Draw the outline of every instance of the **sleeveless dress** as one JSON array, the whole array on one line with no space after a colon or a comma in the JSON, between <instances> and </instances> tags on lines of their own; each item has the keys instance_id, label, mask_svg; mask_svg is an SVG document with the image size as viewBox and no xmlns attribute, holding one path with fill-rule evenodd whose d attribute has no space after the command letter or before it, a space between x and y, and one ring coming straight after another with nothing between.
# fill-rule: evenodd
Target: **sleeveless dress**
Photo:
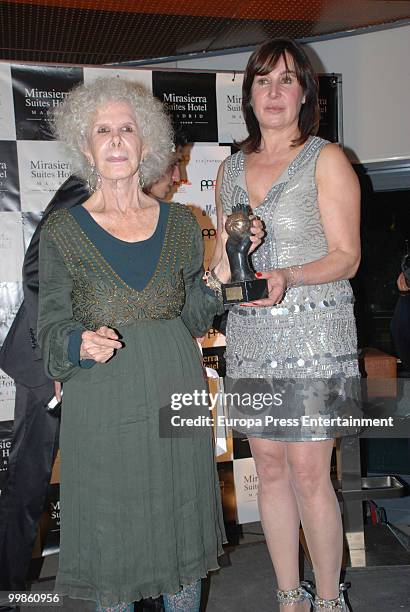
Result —
<instances>
[{"instance_id":1,"label":"sleeveless dress","mask_svg":"<svg viewBox=\"0 0 410 612\"><path fill-rule=\"evenodd\" d=\"M60 562L55 591L68 596L99 601L104 607L175 592L217 568L225 537L211 430L203 427L184 436L174 435L161 421L161 415L168 419L171 394L206 390L206 385L199 350L192 336L203 334L221 306L202 281L203 242L199 227L191 211L185 205L160 203L169 208L163 240L153 273L144 288L138 291L127 284L93 242L70 211L61 210L51 214L42 228L40 254L39 339L48 376L64 382L61 433L61 525ZM69 360L68 349L70 335L78 330L98 329L102 324L118 329L124 345L109 362L86 368Z\"/></svg>"},{"instance_id":2,"label":"sleeveless dress","mask_svg":"<svg viewBox=\"0 0 410 612\"><path fill-rule=\"evenodd\" d=\"M276 412L280 416L322 415L349 410L347 401L341 409L340 398L351 398L356 406L358 377L356 328L353 310L353 295L348 279L324 284L294 287L286 291L281 303L271 307L232 307L228 316L226 340L226 356L227 376L233 379L252 379L279 380L287 385L285 399ZM323 257L329 252L318 206L315 173L317 159L322 149L328 142L318 137L309 137L301 151L269 190L264 200L254 211L264 221L266 229L266 240L251 256L254 269L260 271L308 263ZM223 178L220 195L224 214L229 215L234 204L249 205L245 176L245 156L240 151L225 160ZM265 437L283 440L303 440L324 439L338 435L344 430L337 427L305 426L294 425L270 429ZM253 430L251 435L263 435L262 431ZM338 398L336 411L334 399Z\"/></svg>"}]
</instances>

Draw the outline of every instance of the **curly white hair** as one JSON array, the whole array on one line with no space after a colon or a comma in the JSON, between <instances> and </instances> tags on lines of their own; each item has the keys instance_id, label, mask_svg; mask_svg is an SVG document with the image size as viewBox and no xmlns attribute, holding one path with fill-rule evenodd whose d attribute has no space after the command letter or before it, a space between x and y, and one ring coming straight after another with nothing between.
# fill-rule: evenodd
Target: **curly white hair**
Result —
<instances>
[{"instance_id":1,"label":"curly white hair","mask_svg":"<svg viewBox=\"0 0 410 612\"><path fill-rule=\"evenodd\" d=\"M128 103L135 115L147 152L141 161L139 171L143 178L146 185L153 183L161 177L170 165L174 149L173 142L173 132L170 119L165 112L161 102L157 99L141 84L129 81L119 77L101 77L90 83L78 85L71 90L65 100L50 112L49 118L55 137L64 143L68 149L73 173L88 181L92 188L93 175L90 163L82 150L86 146L96 111L109 102L124 102Z\"/></svg>"}]
</instances>

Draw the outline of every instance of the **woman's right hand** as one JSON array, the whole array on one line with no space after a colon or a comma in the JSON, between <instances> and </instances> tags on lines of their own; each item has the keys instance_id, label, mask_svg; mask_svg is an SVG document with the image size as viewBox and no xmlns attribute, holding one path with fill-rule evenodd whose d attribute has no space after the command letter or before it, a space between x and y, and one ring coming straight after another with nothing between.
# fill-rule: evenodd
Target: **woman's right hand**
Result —
<instances>
[{"instance_id":1,"label":"woman's right hand","mask_svg":"<svg viewBox=\"0 0 410 612\"><path fill-rule=\"evenodd\" d=\"M86 330L82 334L82 342L80 348L80 360L90 359L100 363L106 363L113 355L115 350L122 348L123 344L118 339L117 333L112 329L106 326L102 326L94 332Z\"/></svg>"},{"instance_id":2,"label":"woman's right hand","mask_svg":"<svg viewBox=\"0 0 410 612\"><path fill-rule=\"evenodd\" d=\"M256 273L256 278L261 279L267 279L268 297L250 302L241 304L241 306L252 306L254 305L268 307L280 303L283 298L289 283L287 269L272 269L272 270Z\"/></svg>"}]
</instances>

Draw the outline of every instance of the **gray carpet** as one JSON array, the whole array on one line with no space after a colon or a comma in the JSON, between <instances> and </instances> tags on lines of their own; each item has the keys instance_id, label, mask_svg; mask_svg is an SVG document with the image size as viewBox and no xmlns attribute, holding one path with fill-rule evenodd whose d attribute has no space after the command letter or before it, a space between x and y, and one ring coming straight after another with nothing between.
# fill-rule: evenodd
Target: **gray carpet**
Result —
<instances>
[{"instance_id":1,"label":"gray carpet","mask_svg":"<svg viewBox=\"0 0 410 612\"><path fill-rule=\"evenodd\" d=\"M205 590L209 588L206 612L273 612L278 610L274 595L275 586L273 572L265 543L256 537L255 541L231 548L223 560L224 565L219 572L213 573ZM410 612L410 559L408 565L390 565L362 568L349 568L345 579L353 584L348 593L353 612ZM65 599L63 607L55 608L31 607L32 612L44 612L54 610L64 612L92 612L96 609L92 603L75 600ZM33 590L49 591L53 589L54 580L43 579L33 584ZM42 575L55 571L57 556L46 560ZM313 578L308 567L305 572L305 579Z\"/></svg>"}]
</instances>

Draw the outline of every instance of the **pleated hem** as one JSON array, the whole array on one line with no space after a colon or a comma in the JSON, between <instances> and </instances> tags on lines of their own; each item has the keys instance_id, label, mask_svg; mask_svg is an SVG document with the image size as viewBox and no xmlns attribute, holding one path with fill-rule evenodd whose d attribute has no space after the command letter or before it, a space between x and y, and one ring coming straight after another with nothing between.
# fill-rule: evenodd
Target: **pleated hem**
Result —
<instances>
[{"instance_id":1,"label":"pleated hem","mask_svg":"<svg viewBox=\"0 0 410 612\"><path fill-rule=\"evenodd\" d=\"M137 602L143 599L159 597L164 594L174 594L180 591L183 585L188 585L200 579L206 578L209 572L217 571L221 568L216 558L212 558L212 560L208 560L205 565L206 569L199 571L191 576L178 576L180 578L170 579L162 585L158 584L143 588L133 588L121 590L119 594L110 596L106 594L102 594L96 586L92 585L87 585L81 582L78 583L69 576L65 577L61 572L58 573L55 585L55 592L62 596L77 599L100 602L103 607L107 607L114 606L120 603L128 603ZM223 549L218 553L218 557L224 553Z\"/></svg>"}]
</instances>

